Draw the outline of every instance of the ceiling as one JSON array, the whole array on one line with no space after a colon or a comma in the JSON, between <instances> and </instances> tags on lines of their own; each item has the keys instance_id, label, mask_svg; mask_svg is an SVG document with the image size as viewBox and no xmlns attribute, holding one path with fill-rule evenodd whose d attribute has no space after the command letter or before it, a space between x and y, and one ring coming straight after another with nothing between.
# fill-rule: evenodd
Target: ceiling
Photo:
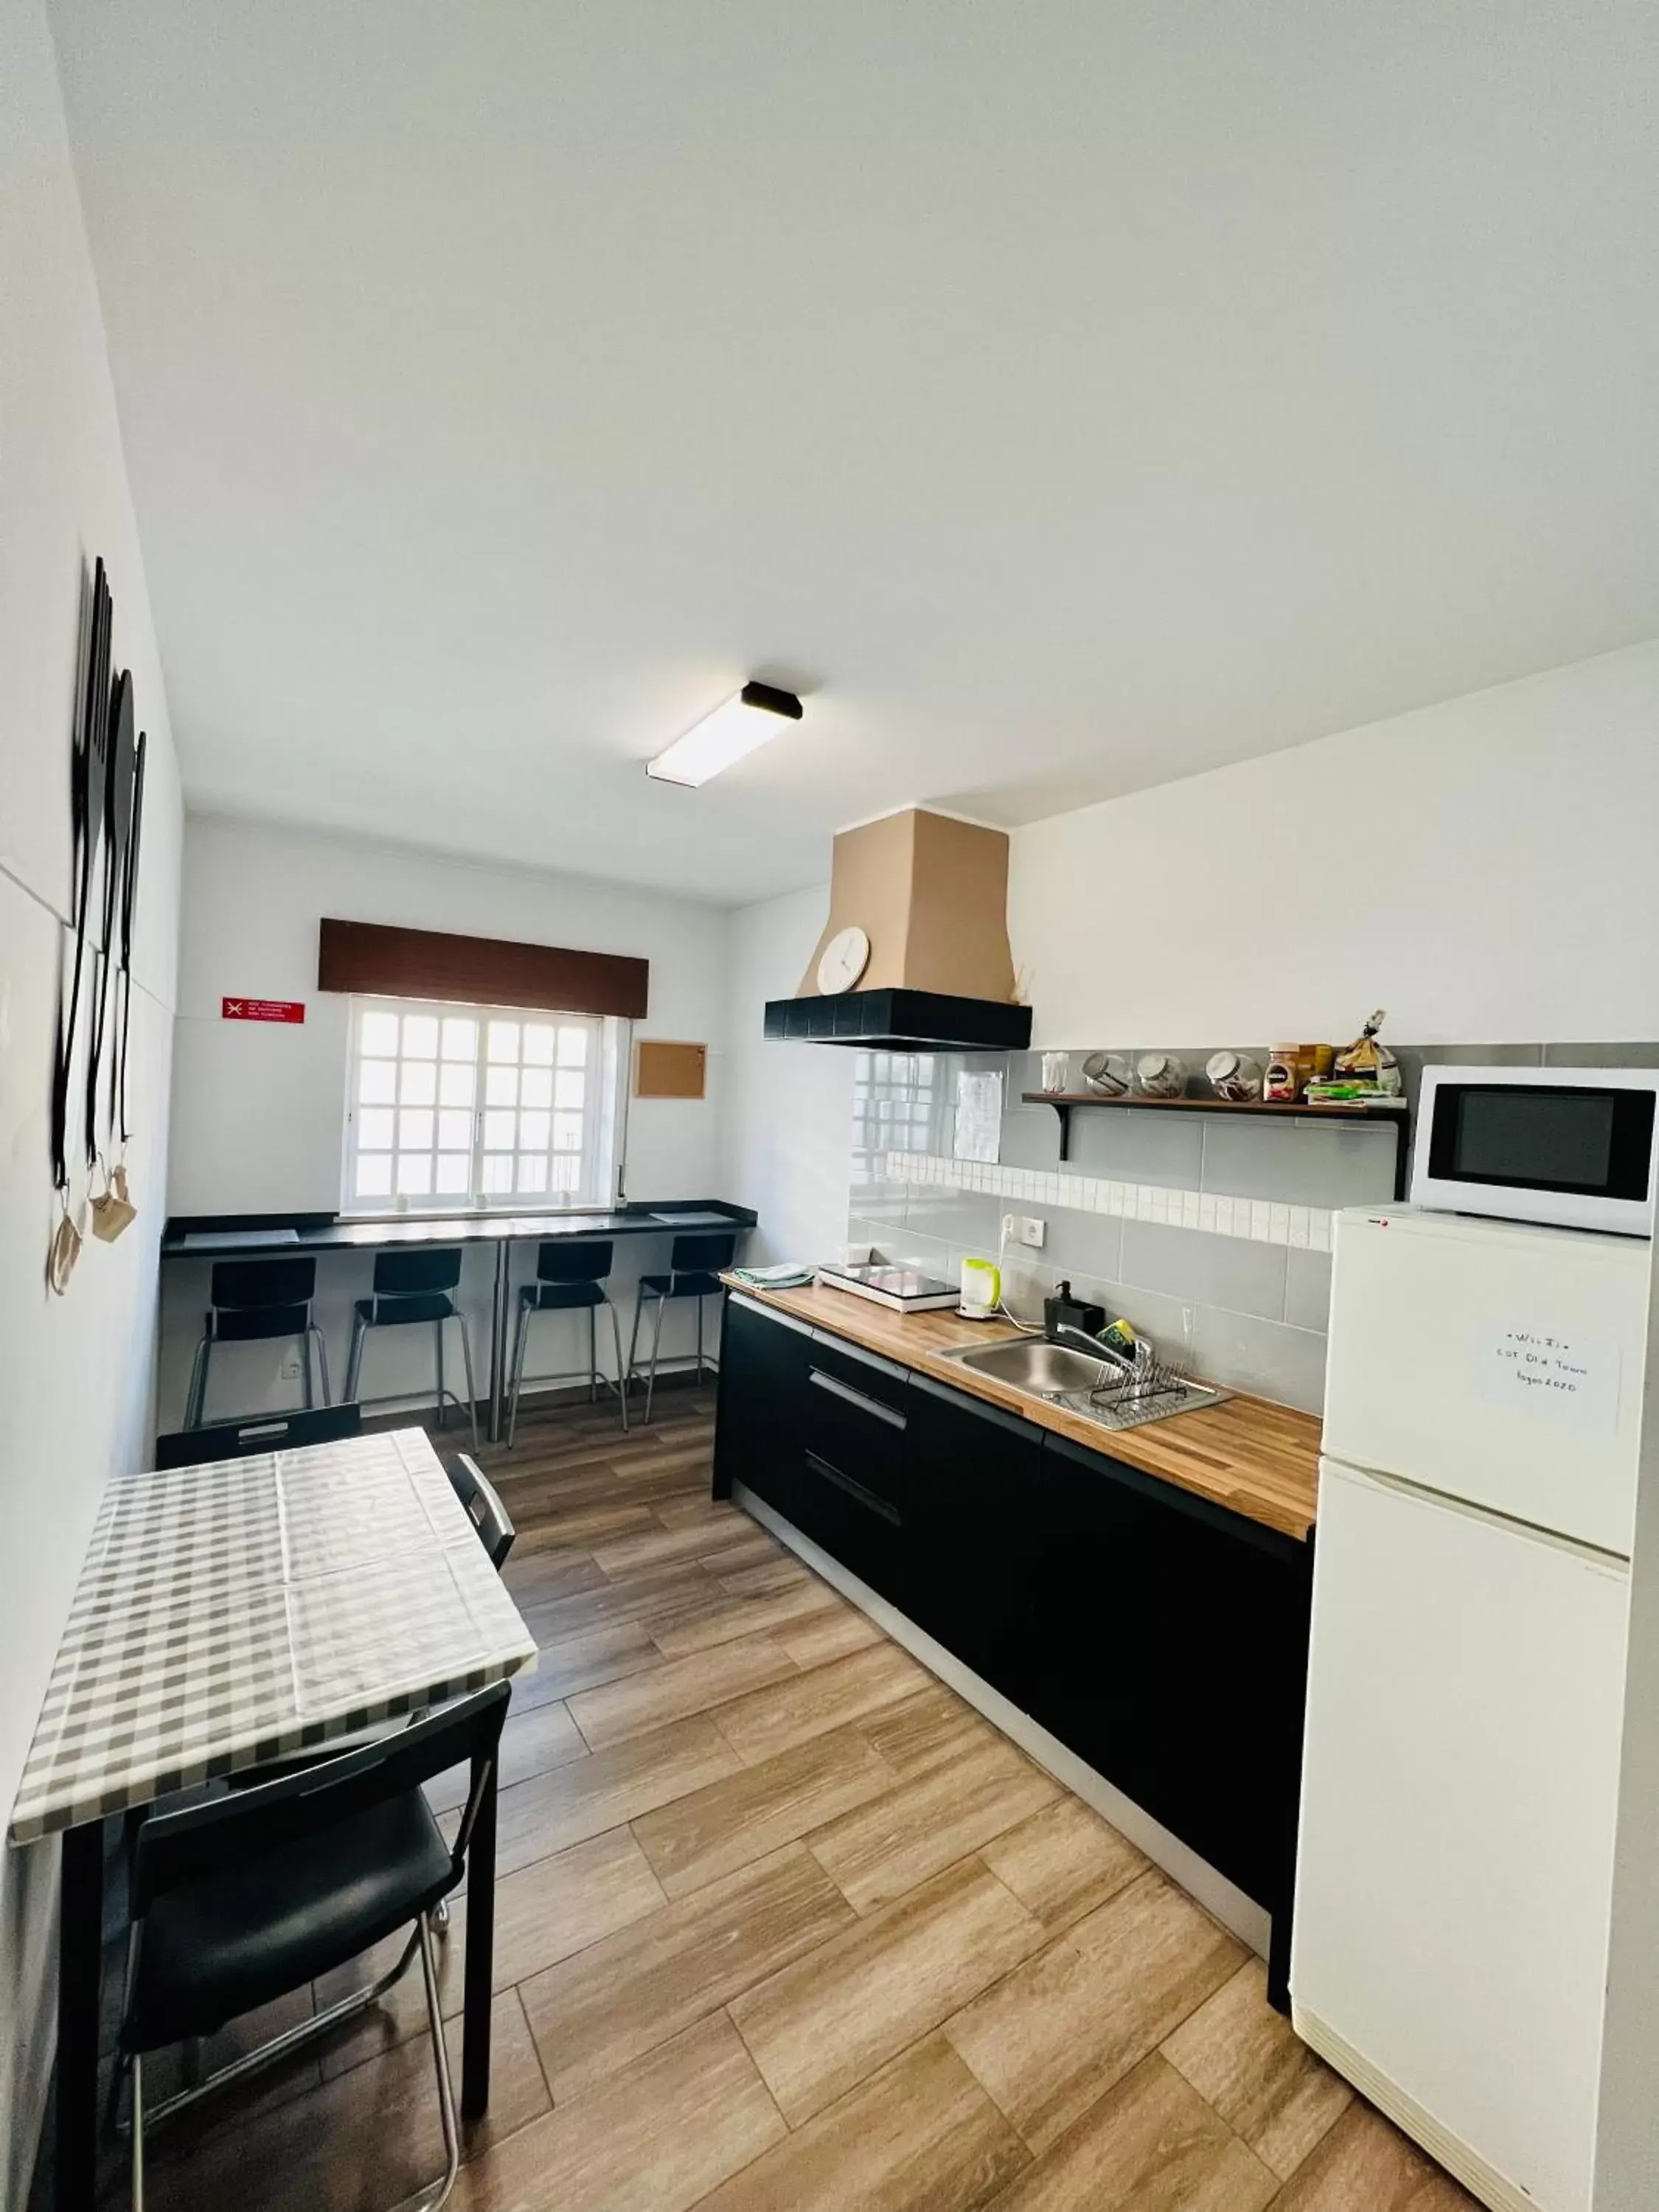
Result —
<instances>
[{"instance_id":1,"label":"ceiling","mask_svg":"<svg viewBox=\"0 0 1659 2212\"><path fill-rule=\"evenodd\" d=\"M823 878L834 828L916 800L1009 823L1248 757L1659 633L1659 10L1648 0L51 0L173 715L190 802L744 901ZM701 793L649 784L641 762L753 674L802 690L805 721Z\"/></svg>"}]
</instances>

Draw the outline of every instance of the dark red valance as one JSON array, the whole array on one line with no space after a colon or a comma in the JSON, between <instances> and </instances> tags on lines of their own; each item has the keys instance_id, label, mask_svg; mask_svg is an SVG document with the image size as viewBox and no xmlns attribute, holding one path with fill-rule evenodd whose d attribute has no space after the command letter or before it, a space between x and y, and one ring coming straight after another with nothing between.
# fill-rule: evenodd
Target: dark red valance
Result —
<instances>
[{"instance_id":1,"label":"dark red valance","mask_svg":"<svg viewBox=\"0 0 1659 2212\"><path fill-rule=\"evenodd\" d=\"M323 918L319 924L319 990L641 1018L648 1007L648 963L644 959L519 942Z\"/></svg>"}]
</instances>

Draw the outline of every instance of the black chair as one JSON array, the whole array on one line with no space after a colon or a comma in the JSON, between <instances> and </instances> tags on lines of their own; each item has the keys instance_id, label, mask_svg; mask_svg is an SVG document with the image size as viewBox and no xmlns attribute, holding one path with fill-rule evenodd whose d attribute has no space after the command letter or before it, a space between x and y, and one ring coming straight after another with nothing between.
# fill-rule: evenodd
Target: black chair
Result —
<instances>
[{"instance_id":1,"label":"black chair","mask_svg":"<svg viewBox=\"0 0 1659 2212\"><path fill-rule=\"evenodd\" d=\"M472 1522L493 1567L500 1573L513 1547L516 1534L514 1525L496 1491L471 1457L461 1453L446 1467L453 1490Z\"/></svg>"},{"instance_id":2,"label":"black chair","mask_svg":"<svg viewBox=\"0 0 1659 2212\"><path fill-rule=\"evenodd\" d=\"M143 2212L144 2130L170 2113L285 2055L373 2005L421 1955L447 2160L446 2175L427 2203L432 2212L449 2197L459 2165L459 2134L441 2014L430 1916L463 1877L466 1852L494 1763L511 1690L502 1682L446 1707L395 1735L279 1780L150 1818L137 1833L131 1874L132 1923L112 2102L125 2067L131 2069L132 2207ZM411 1935L398 1962L385 1977L145 2113L142 2062L147 2052L215 2033L225 2024L341 1966L407 1924ZM474 1762L471 1790L453 1847L446 1844L420 1785L460 1761Z\"/></svg>"},{"instance_id":3,"label":"black chair","mask_svg":"<svg viewBox=\"0 0 1659 2212\"><path fill-rule=\"evenodd\" d=\"M310 1410L314 1402L311 1346L315 1342L320 1368L323 1404L330 1403L325 1346L314 1320L315 1260L309 1256L270 1261L224 1261L212 1267L209 1309L193 1364L184 1424L185 1430L201 1426L211 1352L216 1344L295 1339L304 1346L303 1407Z\"/></svg>"},{"instance_id":4,"label":"black chair","mask_svg":"<svg viewBox=\"0 0 1659 2212\"><path fill-rule=\"evenodd\" d=\"M619 1324L616 1309L600 1285L611 1270L614 1247L611 1241L562 1242L544 1243L538 1249L536 1279L521 1287L513 1370L507 1443L514 1444L530 1319L537 1312L586 1311L588 1316L590 1403L597 1401L600 1382L615 1389L621 1407L623 1431L627 1433L628 1416ZM617 1363L617 1382L613 1384L599 1372L597 1353L597 1312L601 1306L610 1313ZM574 1375L540 1378L555 1382L580 1379Z\"/></svg>"},{"instance_id":5,"label":"black chair","mask_svg":"<svg viewBox=\"0 0 1659 2212\"><path fill-rule=\"evenodd\" d=\"M630 1389L637 1370L636 1349L641 1322L647 1297L655 1301L655 1324L647 1385L645 1422L649 1423L665 1311L669 1302L689 1298L696 1301L696 1376L700 1382L704 1370L702 1300L721 1293L719 1273L731 1266L735 1249L736 1232L678 1236L672 1244L668 1274L647 1274L640 1279L628 1361L627 1384Z\"/></svg>"},{"instance_id":6,"label":"black chair","mask_svg":"<svg viewBox=\"0 0 1659 2212\"><path fill-rule=\"evenodd\" d=\"M387 1250L376 1255L371 1297L356 1300L345 1396L348 1401L357 1401L362 1353L368 1334L376 1328L423 1324L434 1326L436 1347L436 1378L440 1425L447 1418L447 1402L463 1403L445 1388L443 1328L451 1319L459 1325L467 1391L465 1407L471 1425L473 1447L477 1449L477 1405L468 1324L454 1295L460 1279L464 1255L459 1247L437 1249Z\"/></svg>"},{"instance_id":7,"label":"black chair","mask_svg":"<svg viewBox=\"0 0 1659 2212\"><path fill-rule=\"evenodd\" d=\"M350 1403L313 1410L253 1417L246 1421L167 1433L156 1437L154 1464L158 1471L349 1438L361 1432L361 1409Z\"/></svg>"}]
</instances>

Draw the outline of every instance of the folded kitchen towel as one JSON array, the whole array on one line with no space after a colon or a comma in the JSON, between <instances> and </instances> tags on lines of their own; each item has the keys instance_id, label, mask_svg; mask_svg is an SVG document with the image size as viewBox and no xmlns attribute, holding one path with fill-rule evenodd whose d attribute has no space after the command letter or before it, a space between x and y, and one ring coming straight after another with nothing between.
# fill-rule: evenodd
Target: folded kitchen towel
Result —
<instances>
[{"instance_id":1,"label":"folded kitchen towel","mask_svg":"<svg viewBox=\"0 0 1659 2212\"><path fill-rule=\"evenodd\" d=\"M728 1271L732 1279L748 1286L761 1289L780 1289L809 1285L815 1279L815 1269L795 1263L779 1263L769 1267L733 1268Z\"/></svg>"}]
</instances>

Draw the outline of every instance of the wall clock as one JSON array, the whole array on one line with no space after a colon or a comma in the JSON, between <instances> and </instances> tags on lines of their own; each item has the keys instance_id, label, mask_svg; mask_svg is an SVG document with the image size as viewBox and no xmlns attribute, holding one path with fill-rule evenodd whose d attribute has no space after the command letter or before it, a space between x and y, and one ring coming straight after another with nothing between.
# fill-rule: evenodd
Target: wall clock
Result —
<instances>
[{"instance_id":1,"label":"wall clock","mask_svg":"<svg viewBox=\"0 0 1659 2212\"><path fill-rule=\"evenodd\" d=\"M864 929L854 925L839 932L830 942L819 961L817 975L819 990L823 995L836 995L852 989L862 975L871 955L870 941Z\"/></svg>"}]
</instances>

